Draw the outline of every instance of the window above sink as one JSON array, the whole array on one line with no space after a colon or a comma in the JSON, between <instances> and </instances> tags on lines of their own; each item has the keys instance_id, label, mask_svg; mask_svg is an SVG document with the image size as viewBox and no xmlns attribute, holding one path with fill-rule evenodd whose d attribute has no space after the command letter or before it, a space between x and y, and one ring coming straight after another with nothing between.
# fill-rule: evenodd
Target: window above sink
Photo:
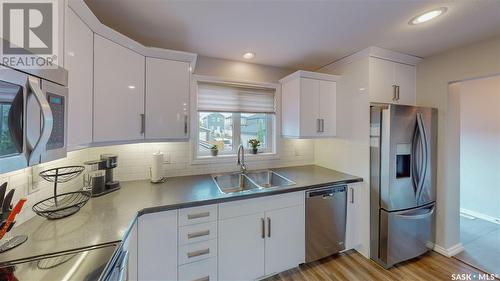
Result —
<instances>
[{"instance_id":1,"label":"window above sink","mask_svg":"<svg viewBox=\"0 0 500 281\"><path fill-rule=\"evenodd\" d=\"M200 76L195 76L194 81L196 85L193 98L196 102L192 107L194 119L191 123L193 140L192 150L193 154L193 164L204 163L230 162L235 160L238 147L241 143L245 149L245 156L249 161L265 159L278 159L277 150L276 135L278 122L277 117L277 96L279 89L279 84L250 84L222 81L210 77ZM260 141L257 154L252 154L252 149L248 142L252 138ZM215 145L218 149L217 156L213 156L211 149Z\"/></svg>"}]
</instances>

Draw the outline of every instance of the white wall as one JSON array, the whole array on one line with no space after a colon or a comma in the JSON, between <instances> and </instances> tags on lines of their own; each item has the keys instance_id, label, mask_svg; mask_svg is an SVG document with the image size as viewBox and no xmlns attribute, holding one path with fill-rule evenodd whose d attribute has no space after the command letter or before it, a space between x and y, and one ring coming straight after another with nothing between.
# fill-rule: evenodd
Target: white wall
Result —
<instances>
[{"instance_id":1,"label":"white wall","mask_svg":"<svg viewBox=\"0 0 500 281\"><path fill-rule=\"evenodd\" d=\"M460 121L460 208L500 220L500 76L461 82L459 83Z\"/></svg>"},{"instance_id":2,"label":"white wall","mask_svg":"<svg viewBox=\"0 0 500 281\"><path fill-rule=\"evenodd\" d=\"M474 78L488 76L500 73L500 37L461 47L427 58L417 65L417 105L434 107L438 109L438 166L437 189L437 222L436 243L445 248L450 248L460 243L459 230L459 191L460 181L458 173L460 169L459 160L459 133L455 131L460 127L455 124L455 119L448 116L453 116L456 110L449 104L456 104L449 97L449 83Z\"/></svg>"}]
</instances>

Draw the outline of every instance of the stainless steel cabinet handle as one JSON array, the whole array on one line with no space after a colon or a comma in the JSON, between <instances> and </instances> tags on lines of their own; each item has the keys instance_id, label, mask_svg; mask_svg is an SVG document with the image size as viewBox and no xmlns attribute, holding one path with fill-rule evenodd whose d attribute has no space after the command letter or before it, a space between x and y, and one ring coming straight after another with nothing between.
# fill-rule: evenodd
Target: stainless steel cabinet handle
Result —
<instances>
[{"instance_id":1,"label":"stainless steel cabinet handle","mask_svg":"<svg viewBox=\"0 0 500 281\"><path fill-rule=\"evenodd\" d=\"M210 280L210 276L206 276L204 277L198 278L191 281L208 281Z\"/></svg>"},{"instance_id":2,"label":"stainless steel cabinet handle","mask_svg":"<svg viewBox=\"0 0 500 281\"><path fill-rule=\"evenodd\" d=\"M188 233L188 239L191 239L199 237L206 236L210 235L210 230L203 230L205 231L200 231L192 233Z\"/></svg>"},{"instance_id":3,"label":"stainless steel cabinet handle","mask_svg":"<svg viewBox=\"0 0 500 281\"><path fill-rule=\"evenodd\" d=\"M351 190L351 198L350 203L354 203L354 189L352 187L348 188Z\"/></svg>"},{"instance_id":4,"label":"stainless steel cabinet handle","mask_svg":"<svg viewBox=\"0 0 500 281\"><path fill-rule=\"evenodd\" d=\"M324 132L324 119L320 119L321 121L321 132Z\"/></svg>"},{"instance_id":5,"label":"stainless steel cabinet handle","mask_svg":"<svg viewBox=\"0 0 500 281\"><path fill-rule=\"evenodd\" d=\"M261 218L261 228L262 228L261 232L261 236L264 240L265 238L265 222L264 218Z\"/></svg>"},{"instance_id":6,"label":"stainless steel cabinet handle","mask_svg":"<svg viewBox=\"0 0 500 281\"><path fill-rule=\"evenodd\" d=\"M186 113L184 116L184 134L187 135L188 133L188 117Z\"/></svg>"},{"instance_id":7,"label":"stainless steel cabinet handle","mask_svg":"<svg viewBox=\"0 0 500 281\"><path fill-rule=\"evenodd\" d=\"M398 99L397 94L397 85L392 85L393 91L393 96L392 100L395 101L399 100Z\"/></svg>"},{"instance_id":8,"label":"stainless steel cabinet handle","mask_svg":"<svg viewBox=\"0 0 500 281\"><path fill-rule=\"evenodd\" d=\"M140 114L141 122L141 128L140 133L143 134L145 133L145 114Z\"/></svg>"},{"instance_id":9,"label":"stainless steel cabinet handle","mask_svg":"<svg viewBox=\"0 0 500 281\"><path fill-rule=\"evenodd\" d=\"M207 249L199 250L191 252L188 252L187 255L188 258L191 258L199 256L206 255L210 253L210 249L208 247Z\"/></svg>"},{"instance_id":10,"label":"stainless steel cabinet handle","mask_svg":"<svg viewBox=\"0 0 500 281\"><path fill-rule=\"evenodd\" d=\"M396 97L398 101L400 98L400 87L398 84L396 87Z\"/></svg>"},{"instance_id":11,"label":"stainless steel cabinet handle","mask_svg":"<svg viewBox=\"0 0 500 281\"><path fill-rule=\"evenodd\" d=\"M187 217L189 220L194 219L202 218L204 217L208 217L210 216L210 212L200 212L202 213L188 214Z\"/></svg>"},{"instance_id":12,"label":"stainless steel cabinet handle","mask_svg":"<svg viewBox=\"0 0 500 281\"><path fill-rule=\"evenodd\" d=\"M318 118L317 121L317 131L318 133L321 132L321 119Z\"/></svg>"},{"instance_id":13,"label":"stainless steel cabinet handle","mask_svg":"<svg viewBox=\"0 0 500 281\"><path fill-rule=\"evenodd\" d=\"M267 237L271 237L271 220L268 216L267 218L268 226L268 233Z\"/></svg>"}]
</instances>

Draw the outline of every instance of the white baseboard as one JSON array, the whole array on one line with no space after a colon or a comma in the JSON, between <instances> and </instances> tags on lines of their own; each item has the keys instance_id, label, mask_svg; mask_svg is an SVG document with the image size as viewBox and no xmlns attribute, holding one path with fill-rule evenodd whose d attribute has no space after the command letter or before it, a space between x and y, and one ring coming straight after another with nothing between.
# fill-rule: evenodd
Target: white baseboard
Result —
<instances>
[{"instance_id":1,"label":"white baseboard","mask_svg":"<svg viewBox=\"0 0 500 281\"><path fill-rule=\"evenodd\" d=\"M493 223L500 224L500 218L493 217L482 213L466 209L462 208L460 208L460 213L477 218L488 221Z\"/></svg>"},{"instance_id":2,"label":"white baseboard","mask_svg":"<svg viewBox=\"0 0 500 281\"><path fill-rule=\"evenodd\" d=\"M433 249L434 251L447 257L451 257L463 251L464 249L464 248L461 242L451 247L447 248L442 247L436 244L435 244Z\"/></svg>"}]
</instances>

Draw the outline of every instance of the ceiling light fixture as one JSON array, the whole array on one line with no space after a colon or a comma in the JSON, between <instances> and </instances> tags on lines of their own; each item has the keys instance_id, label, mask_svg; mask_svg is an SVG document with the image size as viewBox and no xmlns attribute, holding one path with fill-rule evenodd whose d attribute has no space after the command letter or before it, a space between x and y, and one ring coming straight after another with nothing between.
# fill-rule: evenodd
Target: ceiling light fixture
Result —
<instances>
[{"instance_id":1,"label":"ceiling light fixture","mask_svg":"<svg viewBox=\"0 0 500 281\"><path fill-rule=\"evenodd\" d=\"M247 52L243 54L243 58L246 59L253 59L255 56L255 54L251 52Z\"/></svg>"},{"instance_id":2,"label":"ceiling light fixture","mask_svg":"<svg viewBox=\"0 0 500 281\"><path fill-rule=\"evenodd\" d=\"M411 19L409 22L410 25L415 25L423 23L431 20L443 14L447 11L447 8L446 7L442 7L440 8L434 9L426 12Z\"/></svg>"},{"instance_id":3,"label":"ceiling light fixture","mask_svg":"<svg viewBox=\"0 0 500 281\"><path fill-rule=\"evenodd\" d=\"M134 89L137 88L133 85L129 85L128 88L130 89Z\"/></svg>"}]
</instances>

